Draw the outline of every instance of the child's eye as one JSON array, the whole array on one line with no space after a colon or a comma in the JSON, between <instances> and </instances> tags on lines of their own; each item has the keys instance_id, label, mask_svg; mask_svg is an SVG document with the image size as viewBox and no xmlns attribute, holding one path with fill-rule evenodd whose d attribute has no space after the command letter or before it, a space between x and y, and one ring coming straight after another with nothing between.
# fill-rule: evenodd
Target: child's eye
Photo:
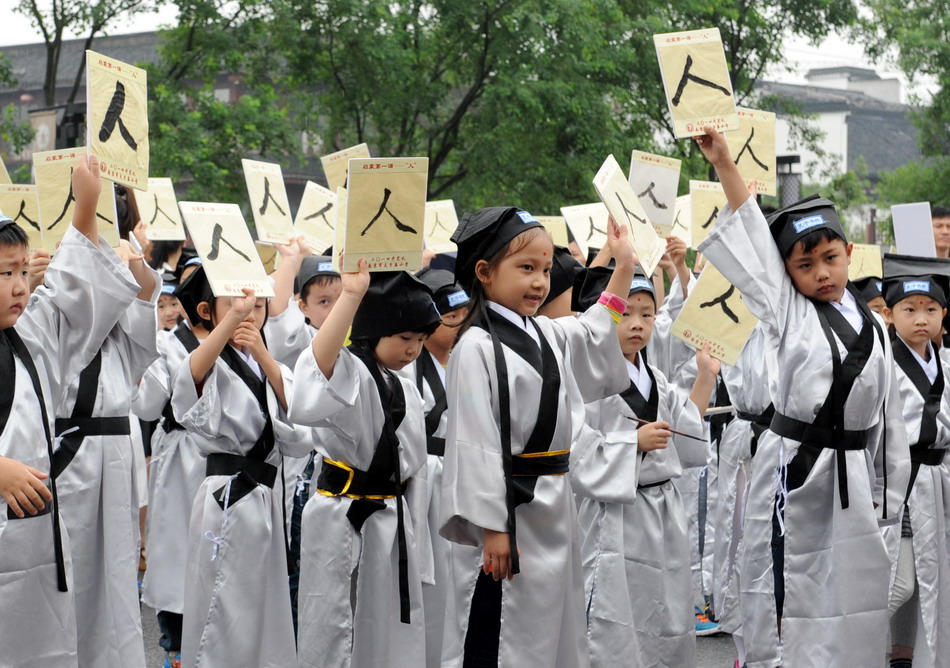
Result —
<instances>
[{"instance_id":1,"label":"child's eye","mask_svg":"<svg viewBox=\"0 0 950 668\"><path fill-rule=\"evenodd\" d=\"M522 268L528 271L532 271L533 270L533 266L529 264L524 264L526 265L522 265Z\"/></svg>"},{"instance_id":2,"label":"child's eye","mask_svg":"<svg viewBox=\"0 0 950 668\"><path fill-rule=\"evenodd\" d=\"M327 305L330 303L329 300L321 300L318 304L322 306Z\"/></svg>"}]
</instances>

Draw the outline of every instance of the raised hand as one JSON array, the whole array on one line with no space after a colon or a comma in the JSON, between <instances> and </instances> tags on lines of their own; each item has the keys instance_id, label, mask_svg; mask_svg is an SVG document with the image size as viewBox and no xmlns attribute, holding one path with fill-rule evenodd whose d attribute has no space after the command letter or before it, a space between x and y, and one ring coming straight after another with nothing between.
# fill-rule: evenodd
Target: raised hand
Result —
<instances>
[{"instance_id":1,"label":"raised hand","mask_svg":"<svg viewBox=\"0 0 950 668\"><path fill-rule=\"evenodd\" d=\"M245 296L239 297L232 297L231 302L230 313L235 315L242 321L253 311L256 305L256 298L253 290L246 288L242 290Z\"/></svg>"},{"instance_id":2,"label":"raised hand","mask_svg":"<svg viewBox=\"0 0 950 668\"><path fill-rule=\"evenodd\" d=\"M732 158L724 136L711 126L707 126L703 128L706 134L694 137L695 141L700 148L706 158L714 167L718 167L727 163L732 163Z\"/></svg>"},{"instance_id":3,"label":"raised hand","mask_svg":"<svg viewBox=\"0 0 950 668\"><path fill-rule=\"evenodd\" d=\"M343 294L349 294L361 298L365 295L369 287L370 281L370 274L368 270L368 264L365 259L358 260L358 272L341 272L342 286ZM343 259L343 255L341 252L341 265L342 267Z\"/></svg>"}]
</instances>

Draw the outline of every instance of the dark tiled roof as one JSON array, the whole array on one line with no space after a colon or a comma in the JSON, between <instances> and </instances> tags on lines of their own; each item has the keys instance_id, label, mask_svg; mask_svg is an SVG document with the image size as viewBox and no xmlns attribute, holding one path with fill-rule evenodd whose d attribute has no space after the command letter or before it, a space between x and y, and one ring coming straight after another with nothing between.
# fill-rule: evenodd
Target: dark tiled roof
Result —
<instances>
[{"instance_id":1,"label":"dark tiled roof","mask_svg":"<svg viewBox=\"0 0 950 668\"><path fill-rule=\"evenodd\" d=\"M806 113L837 111L847 111L870 110L877 112L891 113L902 116L912 109L909 105L887 102L870 96L860 91L843 90L807 85L800 85L763 81L756 86L756 91L763 96L774 96L790 99L801 105Z\"/></svg>"},{"instance_id":2,"label":"dark tiled roof","mask_svg":"<svg viewBox=\"0 0 950 668\"><path fill-rule=\"evenodd\" d=\"M92 44L92 49L124 62L133 63L143 62L154 63L158 62L157 47L161 38L157 32L145 32L141 33L97 37ZM41 42L32 44L2 47L0 51L12 61L13 73L19 83L16 90L28 90L41 89L45 78L46 56L45 44ZM72 85L85 42L84 38L63 41L57 76L57 87L68 87ZM0 92L7 92L4 88Z\"/></svg>"}]
</instances>

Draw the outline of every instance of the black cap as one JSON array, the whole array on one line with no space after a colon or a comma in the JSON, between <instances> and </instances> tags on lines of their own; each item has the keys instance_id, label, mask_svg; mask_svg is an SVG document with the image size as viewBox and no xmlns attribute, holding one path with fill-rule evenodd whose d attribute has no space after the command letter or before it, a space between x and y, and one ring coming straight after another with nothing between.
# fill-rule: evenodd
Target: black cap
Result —
<instances>
[{"instance_id":1,"label":"black cap","mask_svg":"<svg viewBox=\"0 0 950 668\"><path fill-rule=\"evenodd\" d=\"M432 293L434 302L439 313L443 315L469 305L471 297L456 282L453 274L446 270L427 267L416 273L416 277L428 286Z\"/></svg>"},{"instance_id":2,"label":"black cap","mask_svg":"<svg viewBox=\"0 0 950 668\"><path fill-rule=\"evenodd\" d=\"M168 271L166 270L161 273L162 283L161 294L171 296L175 296L178 285L178 278L174 272Z\"/></svg>"},{"instance_id":3,"label":"black cap","mask_svg":"<svg viewBox=\"0 0 950 668\"><path fill-rule=\"evenodd\" d=\"M883 297L883 283L882 278L871 276L855 280L853 283L862 296L865 302L869 302L878 297Z\"/></svg>"},{"instance_id":4,"label":"black cap","mask_svg":"<svg viewBox=\"0 0 950 668\"><path fill-rule=\"evenodd\" d=\"M441 318L432 298L432 293L429 287L410 273L402 272L378 272L371 275L370 285L356 313L352 326L351 339L375 339L410 331L420 331L440 322Z\"/></svg>"},{"instance_id":5,"label":"black cap","mask_svg":"<svg viewBox=\"0 0 950 668\"><path fill-rule=\"evenodd\" d=\"M638 269L633 278L627 296L633 295L638 292L648 292L656 304L656 298L655 287L652 281L643 273Z\"/></svg>"},{"instance_id":6,"label":"black cap","mask_svg":"<svg viewBox=\"0 0 950 668\"><path fill-rule=\"evenodd\" d=\"M214 296L203 265L199 265L176 289L175 294L184 310L192 326L202 325L209 329L213 326L210 320L200 317L196 308L202 301L213 305Z\"/></svg>"},{"instance_id":7,"label":"black cap","mask_svg":"<svg viewBox=\"0 0 950 668\"><path fill-rule=\"evenodd\" d=\"M801 238L818 229L825 228L829 229L847 243L847 239L840 222L833 202L815 194L777 211L767 218L771 233L781 255L785 258L791 249Z\"/></svg>"},{"instance_id":8,"label":"black cap","mask_svg":"<svg viewBox=\"0 0 950 668\"><path fill-rule=\"evenodd\" d=\"M576 275L573 287L571 310L578 312L584 312L597 302L610 280L614 270L608 267L590 267L584 269Z\"/></svg>"},{"instance_id":9,"label":"black cap","mask_svg":"<svg viewBox=\"0 0 950 668\"><path fill-rule=\"evenodd\" d=\"M542 305L546 305L573 287L575 278L584 268L572 255L568 248L556 246L554 250L553 262L550 277L550 291Z\"/></svg>"},{"instance_id":10,"label":"black cap","mask_svg":"<svg viewBox=\"0 0 950 668\"><path fill-rule=\"evenodd\" d=\"M947 296L950 292L950 259L911 256L894 254L884 254L883 264L885 277L884 284L884 297L889 307L893 307L896 303L905 298L916 294L930 296L946 309L947 303Z\"/></svg>"},{"instance_id":11,"label":"black cap","mask_svg":"<svg viewBox=\"0 0 950 668\"><path fill-rule=\"evenodd\" d=\"M294 282L294 293L299 294L311 280L321 276L331 276L339 278L340 274L333 267L332 258L327 255L316 256L310 255L303 258L300 268Z\"/></svg>"},{"instance_id":12,"label":"black cap","mask_svg":"<svg viewBox=\"0 0 950 668\"><path fill-rule=\"evenodd\" d=\"M490 207L464 215L451 239L459 247L456 259L455 275L457 282L470 291L475 281L475 266L479 260L489 260L505 247L510 241L523 232L529 229L543 226L531 214L515 207Z\"/></svg>"}]
</instances>

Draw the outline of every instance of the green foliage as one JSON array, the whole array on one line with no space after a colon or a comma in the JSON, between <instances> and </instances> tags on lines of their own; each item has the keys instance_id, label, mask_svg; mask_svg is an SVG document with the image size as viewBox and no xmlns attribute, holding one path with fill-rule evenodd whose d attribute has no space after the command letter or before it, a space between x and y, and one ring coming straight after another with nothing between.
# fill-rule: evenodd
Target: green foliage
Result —
<instances>
[{"instance_id":1,"label":"green foliage","mask_svg":"<svg viewBox=\"0 0 950 668\"><path fill-rule=\"evenodd\" d=\"M16 104L8 104L0 113L0 139L9 150L8 153L18 154L33 140L34 132L29 123L20 120ZM0 87L7 88L14 88L17 84L17 80L12 71L12 63L6 55L0 53ZM19 183L22 179L22 174L11 174L12 178Z\"/></svg>"}]
</instances>

